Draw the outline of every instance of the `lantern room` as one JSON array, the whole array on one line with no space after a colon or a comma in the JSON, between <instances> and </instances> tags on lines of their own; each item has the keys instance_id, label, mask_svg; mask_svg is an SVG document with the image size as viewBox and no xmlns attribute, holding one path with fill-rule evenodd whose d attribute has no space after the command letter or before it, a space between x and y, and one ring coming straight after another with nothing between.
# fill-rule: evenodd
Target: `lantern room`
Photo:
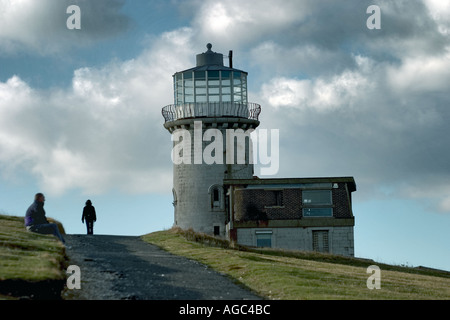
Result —
<instances>
[{"instance_id":1,"label":"lantern room","mask_svg":"<svg viewBox=\"0 0 450 320\"><path fill-rule=\"evenodd\" d=\"M247 73L243 71L224 66L223 59L223 54L212 52L212 44L207 44L208 51L204 53L197 55L197 66L193 68L174 74L174 101L175 105L195 103L237 103L248 104L247 91Z\"/></svg>"}]
</instances>

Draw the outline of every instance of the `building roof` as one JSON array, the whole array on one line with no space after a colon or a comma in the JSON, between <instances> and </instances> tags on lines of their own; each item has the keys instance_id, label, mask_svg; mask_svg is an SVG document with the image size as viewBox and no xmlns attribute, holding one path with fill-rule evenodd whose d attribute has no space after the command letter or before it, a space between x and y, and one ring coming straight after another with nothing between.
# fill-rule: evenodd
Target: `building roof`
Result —
<instances>
[{"instance_id":1,"label":"building roof","mask_svg":"<svg viewBox=\"0 0 450 320\"><path fill-rule=\"evenodd\" d=\"M275 178L261 179L255 176L254 179L224 179L224 185L229 185L262 186L270 186L279 185L279 187L295 187L295 185L308 184L331 183L347 183L349 187L349 191L352 192L356 191L356 185L355 181L353 177L327 177L305 178Z\"/></svg>"},{"instance_id":2,"label":"building roof","mask_svg":"<svg viewBox=\"0 0 450 320\"><path fill-rule=\"evenodd\" d=\"M191 68L186 70L175 73L175 75L181 73L197 71L223 71L221 70L228 71L232 71L241 72L248 75L246 71L241 70L230 67L224 66L223 61L223 54L214 52L211 50L212 46L209 42L207 45L208 50L205 52L197 55L197 62L196 67Z\"/></svg>"},{"instance_id":3,"label":"building roof","mask_svg":"<svg viewBox=\"0 0 450 320\"><path fill-rule=\"evenodd\" d=\"M188 72L199 71L225 71L240 72L245 74L248 75L248 72L239 69L231 68L226 66L214 65L201 65L203 66L198 66L185 70L178 72L174 73L176 74Z\"/></svg>"}]
</instances>

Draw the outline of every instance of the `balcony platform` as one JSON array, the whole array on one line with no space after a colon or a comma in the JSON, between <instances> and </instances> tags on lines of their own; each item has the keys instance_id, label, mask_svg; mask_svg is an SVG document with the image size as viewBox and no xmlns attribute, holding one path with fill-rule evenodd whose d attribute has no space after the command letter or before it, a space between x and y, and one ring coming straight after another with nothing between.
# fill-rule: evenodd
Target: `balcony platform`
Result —
<instances>
[{"instance_id":1,"label":"balcony platform","mask_svg":"<svg viewBox=\"0 0 450 320\"><path fill-rule=\"evenodd\" d=\"M261 106L257 104L253 103L220 102L216 103L188 103L176 105L168 105L161 110L166 123L182 119L205 118L240 118L259 121L258 120L261 110Z\"/></svg>"}]
</instances>

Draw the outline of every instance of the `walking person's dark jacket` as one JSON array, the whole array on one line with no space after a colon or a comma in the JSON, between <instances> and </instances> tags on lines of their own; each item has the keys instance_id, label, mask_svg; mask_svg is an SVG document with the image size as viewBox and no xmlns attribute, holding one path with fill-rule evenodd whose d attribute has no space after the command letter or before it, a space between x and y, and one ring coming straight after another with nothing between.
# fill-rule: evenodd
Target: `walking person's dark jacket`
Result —
<instances>
[{"instance_id":1,"label":"walking person's dark jacket","mask_svg":"<svg viewBox=\"0 0 450 320\"><path fill-rule=\"evenodd\" d=\"M95 207L91 205L86 205L83 210L82 220L83 224L85 220L88 222L96 221L96 216Z\"/></svg>"},{"instance_id":2,"label":"walking person's dark jacket","mask_svg":"<svg viewBox=\"0 0 450 320\"><path fill-rule=\"evenodd\" d=\"M97 218L95 208L90 200L88 200L87 202L86 200L86 205L83 210L82 218L82 222L83 224L85 220L86 221L87 231L88 234L93 234L93 225Z\"/></svg>"}]
</instances>

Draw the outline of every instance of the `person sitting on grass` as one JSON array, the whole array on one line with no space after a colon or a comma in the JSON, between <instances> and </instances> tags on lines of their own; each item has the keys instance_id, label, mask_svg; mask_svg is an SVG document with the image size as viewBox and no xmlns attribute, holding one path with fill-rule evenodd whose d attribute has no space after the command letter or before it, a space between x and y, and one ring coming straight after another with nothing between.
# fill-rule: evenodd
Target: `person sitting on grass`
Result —
<instances>
[{"instance_id":1,"label":"person sitting on grass","mask_svg":"<svg viewBox=\"0 0 450 320\"><path fill-rule=\"evenodd\" d=\"M25 225L27 229L32 232L43 234L51 234L55 236L65 245L65 240L59 231L57 224L51 223L47 220L46 215L44 208L45 196L41 193L36 193L34 201L26 211L25 220Z\"/></svg>"}]
</instances>

